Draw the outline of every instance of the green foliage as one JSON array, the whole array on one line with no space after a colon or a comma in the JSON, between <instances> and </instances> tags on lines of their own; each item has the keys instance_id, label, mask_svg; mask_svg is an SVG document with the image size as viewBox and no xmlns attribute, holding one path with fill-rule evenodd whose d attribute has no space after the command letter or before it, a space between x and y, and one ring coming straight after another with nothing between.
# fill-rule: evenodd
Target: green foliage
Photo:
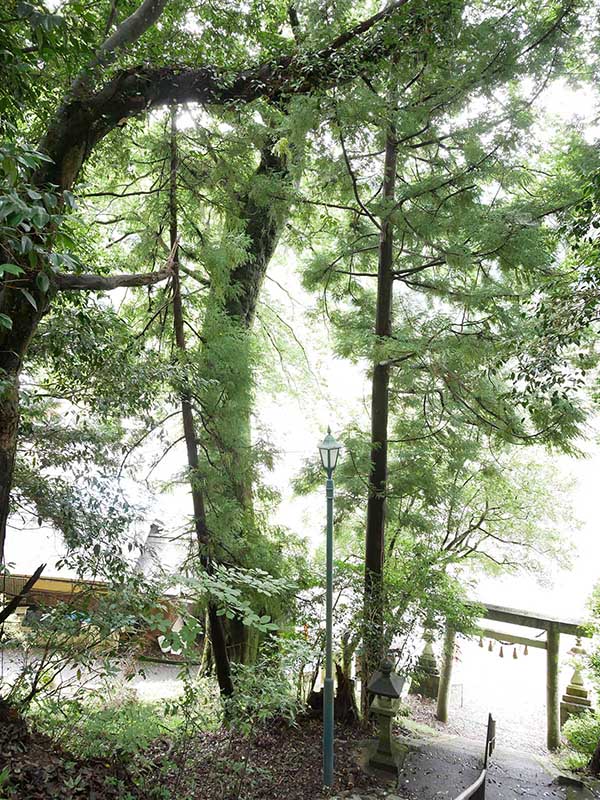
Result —
<instances>
[{"instance_id":1,"label":"green foliage","mask_svg":"<svg viewBox=\"0 0 600 800\"><path fill-rule=\"evenodd\" d=\"M578 7L571 4L417 0L328 60L327 69L341 79L335 89L226 107L194 107L176 115L175 143L170 138L171 111L154 110L147 120L124 119L93 151L76 187L79 198L33 182L45 158L33 145L114 24L114 3L66 0L53 12L42 3L11 2L0 32L0 64L7 68L3 89L0 203L1 291L18 291L28 304L53 299L26 358L12 521L46 523L62 532L68 547L64 565L109 580L106 602L84 607L90 619L71 618L64 607L51 611L34 636L47 636L51 658L24 674L14 694L24 702L42 687L52 696L61 659L92 669L95 647L122 630L133 636L142 625L162 632L166 646L189 653L203 632L203 611L213 603L230 636L239 629L264 642L256 664L235 669L237 693L226 710L233 725L248 733L255 720L295 717L298 692L289 680L295 665L308 663L321 650L320 601L301 546L272 522L277 496L263 482L274 459L270 443L251 431L258 387L285 387L295 329L275 309L259 306L258 331L250 328L270 251L280 237L303 262L305 287L319 295L316 309L331 321L337 353L360 364L390 363L391 382L385 637L407 665L410 636L419 628L449 618L467 629L471 619L463 604L470 567L539 570L541 553L559 554L559 519L547 474L531 459L514 457L513 445L540 444L571 450L583 418L580 381L596 365L587 329L595 307L597 180L584 178L598 159L575 132L566 142L568 153L556 156L551 180L530 146L538 90L577 58ZM372 4L302 2L293 14L283 0L191 4L173 0L153 29L101 68L84 72L87 89L111 80L122 68L141 75L145 66L207 66L227 80L252 63L294 65L300 80L312 67L310 55L369 13ZM163 594L169 579L146 582L130 569L131 523L144 512L131 498L143 488L157 494L183 482L203 496L208 541L199 541L179 583L192 608L180 608L184 627L173 632ZM359 553L370 455L365 420L358 417L343 434L348 454L338 472L338 636L346 656L358 643L363 568ZM174 265L170 230L176 219L185 348L174 332L174 277L150 288L94 297L55 291L56 272L145 273ZM383 342L373 335L376 261L380 223L385 217L393 225L395 291L392 336ZM147 742L148 713L127 706L93 711L90 732L106 724L116 748L133 749L120 730L127 723ZM575 286L583 290L582 334L552 339L557 317L548 311ZM397 194L392 205L381 202L382 144L392 130L398 146ZM181 440L182 397L192 410L198 464L189 469ZM279 633L299 620L312 623L314 642L304 649ZM377 55L392 42L399 48L381 67ZM300 481L308 491L317 479L311 467ZM0 313L0 337L16 322ZM119 20L136 8L129 0L119 11ZM181 468L163 470L170 454ZM562 381L563 355L572 375ZM360 80L346 79L360 62ZM296 586L311 590L298 603ZM35 272L34 289L20 285Z\"/></svg>"},{"instance_id":2,"label":"green foliage","mask_svg":"<svg viewBox=\"0 0 600 800\"><path fill-rule=\"evenodd\" d=\"M14 130L10 130L15 138L0 141L0 236L3 242L3 263L0 267L0 285L7 290L21 292L36 310L37 301L30 291L21 284L26 271L33 271L36 276L36 285L43 296L48 293L53 273L62 268L72 269L76 263L67 252L61 252L61 247L69 247L72 242L66 222L68 210L76 204L71 192L57 193L50 187L41 193L32 181L32 174L41 163L49 161L48 157L22 143ZM0 327L12 329L12 319L3 313L0 317ZM13 263L5 260L12 257L22 263ZM55 228L63 226L57 236Z\"/></svg>"},{"instance_id":3,"label":"green foliage","mask_svg":"<svg viewBox=\"0 0 600 800\"><path fill-rule=\"evenodd\" d=\"M594 712L588 711L583 714L571 717L564 725L562 732L569 746L585 763L579 765L583 766L588 763L600 741L600 716Z\"/></svg>"},{"instance_id":4,"label":"green foliage","mask_svg":"<svg viewBox=\"0 0 600 800\"><path fill-rule=\"evenodd\" d=\"M9 0L2 8L3 19L0 23L0 62L3 78L2 86L0 90L0 134L5 133L14 124L22 119L24 109L30 104L34 104L44 93L41 86L43 82L38 80L40 57L51 61L56 58L56 52L65 42L65 17L61 14L51 13L42 2L23 2L19 0Z\"/></svg>"},{"instance_id":5,"label":"green foliage","mask_svg":"<svg viewBox=\"0 0 600 800\"><path fill-rule=\"evenodd\" d=\"M175 631L160 605L150 610L143 618L145 624L152 629L161 631L163 646L172 648L176 652L193 654L193 649L202 630L201 616L197 609L204 610L210 604L215 606L217 615L225 620L235 621L259 634L269 634L280 627L265 610L270 607L277 610L280 622L287 616L280 611L294 588L287 578L275 578L261 569L244 569L215 564L210 572L197 568L196 573L177 576L184 595L193 605L194 613L189 612L189 607L181 606L179 610L182 626ZM166 577L169 583L173 581L172 577Z\"/></svg>"},{"instance_id":6,"label":"green foliage","mask_svg":"<svg viewBox=\"0 0 600 800\"><path fill-rule=\"evenodd\" d=\"M266 641L261 648L255 663L250 665L234 664L234 695L226 701L224 708L225 717L228 725L246 736L250 735L257 725L261 725L271 720L283 720L292 724L304 704L293 681L295 676L292 668L303 660L304 645L296 639Z\"/></svg>"},{"instance_id":7,"label":"green foliage","mask_svg":"<svg viewBox=\"0 0 600 800\"><path fill-rule=\"evenodd\" d=\"M566 723L562 730L567 746L562 755L568 765L574 768L586 767L600 744L600 714L596 711L589 710L580 715L572 716ZM600 583L595 588L589 601L590 619L588 631L591 636L592 651L584 658L584 665L589 671L597 692L600 691L600 648L598 644L597 636L600 631Z\"/></svg>"},{"instance_id":8,"label":"green foliage","mask_svg":"<svg viewBox=\"0 0 600 800\"><path fill-rule=\"evenodd\" d=\"M171 713L167 714L163 702L147 703L125 697L117 697L107 702L104 694L92 695L84 701L61 698L60 702L51 698L37 703L30 713L31 720L36 729L50 736L69 752L78 757L108 759L132 757L146 749L152 741L162 736L170 737L176 734L183 720Z\"/></svg>"},{"instance_id":9,"label":"green foliage","mask_svg":"<svg viewBox=\"0 0 600 800\"><path fill-rule=\"evenodd\" d=\"M528 143L534 121L531 86L543 86L572 45L554 26L563 9L549 3L538 16L532 7L474 7L453 3L426 9L407 7L407 25L416 11L417 27L407 44L409 54L370 81L343 87L329 103L327 125L316 135L317 145L298 200L310 199L302 217L309 230L294 241L305 253L304 285L317 295L316 312L331 324L337 353L361 366L387 365L390 373L387 436L385 594L375 605L386 609L384 643L398 645L400 662L411 663L410 638L421 627L438 627L446 615L467 631L474 615L463 607L476 568L498 571L525 568L539 576L542 562L564 556L561 528L569 508L555 501L556 478L536 457L517 456L515 445L543 444L572 453L584 416L581 383L570 393L542 385L522 369L539 344L534 304L552 296L553 282L570 273L556 216L580 199L580 181L564 179L586 148L578 134L569 136L569 151L555 175L547 171ZM342 435L347 455L337 471L336 529L344 552L359 576L349 582L349 605L359 617L361 565L354 556L363 541L366 482L372 459L368 421L358 415ZM374 336L374 322L382 319L380 237L385 224L392 229L393 307L390 336ZM382 203L383 149L392 140L397 156L395 197ZM315 485L316 470L308 467L298 486L306 491ZM418 29L418 12L427 14L428 25ZM548 38L541 47L540 32L548 25ZM351 627L358 637L360 620Z\"/></svg>"},{"instance_id":10,"label":"green foliage","mask_svg":"<svg viewBox=\"0 0 600 800\"><path fill-rule=\"evenodd\" d=\"M595 228L598 224L595 198L598 168L598 147L587 145L578 132L572 131L558 136L556 151L540 165L548 173L544 185L558 199L562 196L575 197L574 201L556 205L557 229L563 239L564 255L562 268L552 270L542 295L530 303L530 317L521 340L526 345L518 359L519 369L515 378L525 383L531 393L546 397L558 407L577 394L586 383L586 377L598 363L593 327L597 312L597 248Z\"/></svg>"}]
</instances>

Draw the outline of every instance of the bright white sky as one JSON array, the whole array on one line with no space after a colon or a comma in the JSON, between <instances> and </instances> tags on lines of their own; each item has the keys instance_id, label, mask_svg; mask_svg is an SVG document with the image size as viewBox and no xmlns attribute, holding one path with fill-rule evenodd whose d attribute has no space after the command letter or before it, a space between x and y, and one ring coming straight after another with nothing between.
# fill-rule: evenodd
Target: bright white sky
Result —
<instances>
[{"instance_id":1,"label":"bright white sky","mask_svg":"<svg viewBox=\"0 0 600 800\"><path fill-rule=\"evenodd\" d=\"M307 538L315 548L321 542L324 513L322 497L299 498L293 496L289 482L300 470L306 459L318 459L316 447L330 424L334 435L362 408L367 416L369 386L364 371L332 356L327 343L318 340L306 315L313 301L301 288L293 255L281 249L270 270L271 277L285 288L283 292L273 280L266 281L269 300L284 310L284 317L306 349L313 378L295 394L281 392L272 397L263 392L259 397L259 422L279 453L276 469L267 479L282 492L282 501L277 515L278 521ZM574 477L573 506L582 527L574 525L564 533L576 540L572 572L556 572L552 586L541 586L522 576L484 582L479 588L479 599L564 616L581 616L595 581L600 580L600 526L598 522L598 477L600 473L600 440L596 431L590 430L589 438L582 445L589 458L580 460L560 458L560 467L566 476ZM47 574L58 574L53 564L63 551L60 537L46 528L8 533L7 558L16 572L30 573L42 560L48 563ZM575 90L557 82L545 94L545 109L563 123L578 119L587 123L590 140L599 137L598 129L593 126L597 111L595 97L587 90ZM170 530L180 530L192 508L184 488L161 498L153 506L138 533L147 530L151 519L160 518ZM168 462L163 465L163 477L181 467L183 453L174 449ZM177 556L173 546L163 560L175 564Z\"/></svg>"}]
</instances>

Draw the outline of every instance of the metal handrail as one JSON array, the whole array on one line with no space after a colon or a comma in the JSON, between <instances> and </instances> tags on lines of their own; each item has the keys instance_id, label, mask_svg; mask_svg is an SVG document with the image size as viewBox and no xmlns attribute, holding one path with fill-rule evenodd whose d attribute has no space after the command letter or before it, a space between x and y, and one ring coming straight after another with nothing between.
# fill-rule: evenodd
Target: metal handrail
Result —
<instances>
[{"instance_id":1,"label":"metal handrail","mask_svg":"<svg viewBox=\"0 0 600 800\"><path fill-rule=\"evenodd\" d=\"M477 800L485 798L485 783L487 775L487 769L483 769L476 781L459 795L455 800L469 800L469 798L476 798Z\"/></svg>"},{"instance_id":2,"label":"metal handrail","mask_svg":"<svg viewBox=\"0 0 600 800\"><path fill-rule=\"evenodd\" d=\"M496 742L496 722L490 713L488 719L485 748L483 770L475 781L454 800L469 800L471 797L474 800L485 800L485 792L488 767L489 760L494 751Z\"/></svg>"},{"instance_id":3,"label":"metal handrail","mask_svg":"<svg viewBox=\"0 0 600 800\"><path fill-rule=\"evenodd\" d=\"M488 762L495 749L496 741L496 722L490 713L488 716L488 721L486 737L486 742L484 758L484 769L487 769Z\"/></svg>"}]
</instances>

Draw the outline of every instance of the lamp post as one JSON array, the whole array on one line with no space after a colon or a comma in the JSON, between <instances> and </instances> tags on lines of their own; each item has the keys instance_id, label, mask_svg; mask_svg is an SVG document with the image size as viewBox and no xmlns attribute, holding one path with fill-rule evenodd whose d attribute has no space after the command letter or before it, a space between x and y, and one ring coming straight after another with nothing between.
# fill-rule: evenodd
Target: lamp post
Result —
<instances>
[{"instance_id":1,"label":"lamp post","mask_svg":"<svg viewBox=\"0 0 600 800\"><path fill-rule=\"evenodd\" d=\"M326 486L327 518L326 545L326 638L325 671L323 706L323 786L331 788L333 784L334 738L334 684L332 670L332 622L333 600L333 509L334 489L333 472L337 463L341 447L331 434L329 427L327 435L319 446L321 461L327 475Z\"/></svg>"}]
</instances>

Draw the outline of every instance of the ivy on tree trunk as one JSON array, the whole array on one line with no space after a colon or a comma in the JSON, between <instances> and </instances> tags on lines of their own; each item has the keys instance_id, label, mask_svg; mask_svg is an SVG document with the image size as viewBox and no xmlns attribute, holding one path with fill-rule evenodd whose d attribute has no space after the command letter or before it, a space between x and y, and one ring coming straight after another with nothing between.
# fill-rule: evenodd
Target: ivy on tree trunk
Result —
<instances>
[{"instance_id":1,"label":"ivy on tree trunk","mask_svg":"<svg viewBox=\"0 0 600 800\"><path fill-rule=\"evenodd\" d=\"M198 442L193 412L192 399L190 392L184 389L181 394L181 410L187 454L189 477L194 513L194 528L201 562L208 572L211 567L209 554L210 542L210 534L207 524L204 498L199 471ZM172 261L173 323L176 346L180 355L184 356L186 348L179 268L179 248L177 186L178 162L176 112L172 109L170 132L170 173L169 208L171 257ZM208 615L211 643L215 668L221 694L226 697L232 695L234 691L222 622L213 600L209 598Z\"/></svg>"}]
</instances>

